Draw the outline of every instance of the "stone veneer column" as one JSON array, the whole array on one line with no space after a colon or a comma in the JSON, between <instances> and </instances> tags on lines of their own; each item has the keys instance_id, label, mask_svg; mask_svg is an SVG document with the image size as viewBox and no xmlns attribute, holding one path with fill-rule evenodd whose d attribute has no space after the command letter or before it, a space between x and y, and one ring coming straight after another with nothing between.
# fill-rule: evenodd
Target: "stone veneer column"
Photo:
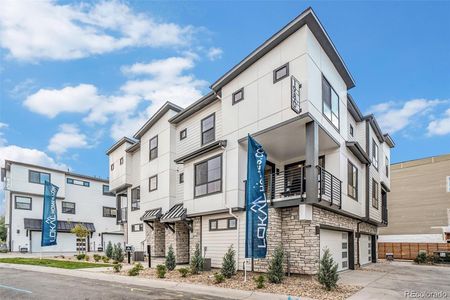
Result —
<instances>
[{"instance_id":1,"label":"stone veneer column","mask_svg":"<svg viewBox=\"0 0 450 300\"><path fill-rule=\"evenodd\" d=\"M152 234L152 241L151 246L152 252L152 256L165 256L165 228L164 224L159 222L160 221L156 221L152 223L154 228Z\"/></svg>"},{"instance_id":2,"label":"stone veneer column","mask_svg":"<svg viewBox=\"0 0 450 300\"><path fill-rule=\"evenodd\" d=\"M188 263L189 261L189 228L187 224L183 222L176 222L175 225L176 245L176 259L177 263Z\"/></svg>"},{"instance_id":3,"label":"stone veneer column","mask_svg":"<svg viewBox=\"0 0 450 300\"><path fill-rule=\"evenodd\" d=\"M201 242L201 217L196 217L192 219L193 223L192 222L193 230L190 234L189 246L190 256L191 257L193 256L196 248L196 245L199 244L200 250L203 256L203 250Z\"/></svg>"},{"instance_id":4,"label":"stone veneer column","mask_svg":"<svg viewBox=\"0 0 450 300\"><path fill-rule=\"evenodd\" d=\"M259 272L266 272L268 268L270 259L274 250L281 242L282 229L281 220L281 209L273 208L269 208L269 221L267 235L267 245L268 243L267 255L265 259L254 259L254 271ZM245 241L245 235L244 238Z\"/></svg>"}]
</instances>

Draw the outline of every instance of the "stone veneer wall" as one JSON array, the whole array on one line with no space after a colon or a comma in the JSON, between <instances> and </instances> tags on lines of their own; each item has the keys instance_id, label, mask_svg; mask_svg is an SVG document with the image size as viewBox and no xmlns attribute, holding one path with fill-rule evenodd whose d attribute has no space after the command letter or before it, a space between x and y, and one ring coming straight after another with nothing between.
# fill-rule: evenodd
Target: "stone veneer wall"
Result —
<instances>
[{"instance_id":1,"label":"stone veneer wall","mask_svg":"<svg viewBox=\"0 0 450 300\"><path fill-rule=\"evenodd\" d=\"M166 242L165 244L166 250L166 254L171 244L173 247L176 259L177 264L184 263L189 263L189 228L187 224L183 222L175 222L175 232L172 232L170 229L166 228L165 233L165 238Z\"/></svg>"},{"instance_id":2,"label":"stone veneer wall","mask_svg":"<svg viewBox=\"0 0 450 300\"><path fill-rule=\"evenodd\" d=\"M197 244L199 244L200 250L203 255L203 251L201 241L201 217L194 217L196 218L192 218L193 224L192 222L193 230L190 234L190 243L189 241L190 249L190 257L193 257L196 247Z\"/></svg>"},{"instance_id":3,"label":"stone veneer wall","mask_svg":"<svg viewBox=\"0 0 450 300\"><path fill-rule=\"evenodd\" d=\"M158 221L154 221L153 224L154 229L152 230L151 239L151 246L152 256L165 256L165 228L164 224L163 224Z\"/></svg>"}]
</instances>

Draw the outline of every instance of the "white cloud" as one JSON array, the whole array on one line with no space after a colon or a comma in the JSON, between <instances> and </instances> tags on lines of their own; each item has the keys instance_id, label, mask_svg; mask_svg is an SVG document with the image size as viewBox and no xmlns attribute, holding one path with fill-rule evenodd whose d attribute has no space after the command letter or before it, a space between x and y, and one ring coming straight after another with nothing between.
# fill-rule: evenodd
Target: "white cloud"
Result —
<instances>
[{"instance_id":1,"label":"white cloud","mask_svg":"<svg viewBox=\"0 0 450 300\"><path fill-rule=\"evenodd\" d=\"M437 119L430 122L427 128L429 136L430 135L443 135L450 134L450 108L448 109L447 109L444 115L441 119Z\"/></svg>"},{"instance_id":2,"label":"white cloud","mask_svg":"<svg viewBox=\"0 0 450 300\"><path fill-rule=\"evenodd\" d=\"M59 126L59 131L49 140L48 150L57 154L58 155L64 154L69 149L74 148L78 149L87 148L91 147L85 134L81 133L79 129L76 125L72 124L63 124Z\"/></svg>"},{"instance_id":3,"label":"white cloud","mask_svg":"<svg viewBox=\"0 0 450 300\"><path fill-rule=\"evenodd\" d=\"M0 147L4 145L6 145L7 141L5 137L4 139L4 134L1 130L8 127L9 125L5 123L1 123L0 121Z\"/></svg>"},{"instance_id":4,"label":"white cloud","mask_svg":"<svg viewBox=\"0 0 450 300\"><path fill-rule=\"evenodd\" d=\"M0 46L8 50L10 56L19 60L62 60L75 59L97 54L107 53L128 47L178 47L189 46L197 29L191 26L182 26L172 23L161 22L145 14L135 12L125 3L118 1L103 1L91 3L61 4L51 0L32 1L0 0Z\"/></svg>"},{"instance_id":5,"label":"white cloud","mask_svg":"<svg viewBox=\"0 0 450 300\"><path fill-rule=\"evenodd\" d=\"M207 54L207 58L208 56L209 60L214 61L218 59L222 58L223 52L222 48L212 47L208 50Z\"/></svg>"}]
</instances>

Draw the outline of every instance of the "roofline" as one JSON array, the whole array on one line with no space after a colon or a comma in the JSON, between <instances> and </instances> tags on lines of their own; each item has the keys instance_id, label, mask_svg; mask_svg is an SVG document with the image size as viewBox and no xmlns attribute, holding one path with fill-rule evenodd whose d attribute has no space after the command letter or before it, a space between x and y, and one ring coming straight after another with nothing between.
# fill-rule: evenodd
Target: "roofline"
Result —
<instances>
[{"instance_id":1,"label":"roofline","mask_svg":"<svg viewBox=\"0 0 450 300\"><path fill-rule=\"evenodd\" d=\"M385 140L390 147L390 148L394 148L395 147L395 143L391 136L387 133L385 134L384 135Z\"/></svg>"},{"instance_id":2,"label":"roofline","mask_svg":"<svg viewBox=\"0 0 450 300\"><path fill-rule=\"evenodd\" d=\"M347 94L347 106L348 110L352 116L355 120L355 121L360 122L363 120L363 115L357 105L353 98L350 94Z\"/></svg>"},{"instance_id":3,"label":"roofline","mask_svg":"<svg viewBox=\"0 0 450 300\"><path fill-rule=\"evenodd\" d=\"M400 165L400 164L412 162L426 160L432 159L433 161L435 158L439 158L448 157L448 160L450 160L450 152L449 154L445 154L429 156L420 158L407 160L394 163L391 164L391 166ZM430 163L432 163L431 161Z\"/></svg>"},{"instance_id":4,"label":"roofline","mask_svg":"<svg viewBox=\"0 0 450 300\"><path fill-rule=\"evenodd\" d=\"M217 92L224 86L262 57L299 29L306 24L331 60L338 72L344 80L348 90L355 86L354 80L343 60L326 31L320 22L312 8L309 7L285 26L273 35L236 65L211 85L211 89Z\"/></svg>"},{"instance_id":5,"label":"roofline","mask_svg":"<svg viewBox=\"0 0 450 300\"><path fill-rule=\"evenodd\" d=\"M140 141L137 142L126 149L125 151L129 153L133 153L135 151L140 148Z\"/></svg>"},{"instance_id":6,"label":"roofline","mask_svg":"<svg viewBox=\"0 0 450 300\"><path fill-rule=\"evenodd\" d=\"M127 142L132 144L132 145L136 143L136 141L131 139L127 137L122 137L121 139L114 144L107 150L106 155L108 155L118 148L119 147L124 143Z\"/></svg>"},{"instance_id":7,"label":"roofline","mask_svg":"<svg viewBox=\"0 0 450 300\"><path fill-rule=\"evenodd\" d=\"M140 139L151 126L159 120L167 111L172 110L178 113L183 110L183 108L169 101L166 102L160 107L157 112L153 114L151 118L135 133L133 137L136 139Z\"/></svg>"},{"instance_id":8,"label":"roofline","mask_svg":"<svg viewBox=\"0 0 450 300\"><path fill-rule=\"evenodd\" d=\"M187 107L171 118L169 119L169 123L176 124L180 122L189 117L195 113L199 111L211 103L212 103L217 100L220 99L216 93L212 91L211 91L205 95Z\"/></svg>"},{"instance_id":9,"label":"roofline","mask_svg":"<svg viewBox=\"0 0 450 300\"><path fill-rule=\"evenodd\" d=\"M381 143L386 141L383 134L373 114L371 114L363 117L363 120L365 120L369 122L376 134L378 139Z\"/></svg>"}]
</instances>

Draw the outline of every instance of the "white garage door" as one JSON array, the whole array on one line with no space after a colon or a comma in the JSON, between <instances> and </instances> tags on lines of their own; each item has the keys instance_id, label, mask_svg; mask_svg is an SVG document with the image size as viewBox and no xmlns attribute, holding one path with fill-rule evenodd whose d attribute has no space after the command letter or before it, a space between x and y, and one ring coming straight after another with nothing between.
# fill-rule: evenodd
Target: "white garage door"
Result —
<instances>
[{"instance_id":1,"label":"white garage door","mask_svg":"<svg viewBox=\"0 0 450 300\"><path fill-rule=\"evenodd\" d=\"M123 249L124 247L124 235L108 234L103 234L103 249L107 249L105 248L110 240L112 244L115 244L120 243Z\"/></svg>"},{"instance_id":2,"label":"white garage door","mask_svg":"<svg viewBox=\"0 0 450 300\"><path fill-rule=\"evenodd\" d=\"M76 252L76 236L71 233L57 233L57 245L45 247L41 247L41 237L42 233L39 231L32 231L31 252L41 252L41 248L43 252Z\"/></svg>"},{"instance_id":3,"label":"white garage door","mask_svg":"<svg viewBox=\"0 0 450 300\"><path fill-rule=\"evenodd\" d=\"M372 237L369 235L362 234L360 237L359 242L359 248L360 264L363 265L367 264L371 262L372 262Z\"/></svg>"},{"instance_id":4,"label":"white garage door","mask_svg":"<svg viewBox=\"0 0 450 300\"><path fill-rule=\"evenodd\" d=\"M344 270L348 269L349 265L349 252L348 233L340 231L321 229L320 232L320 255L321 259L325 248L328 248L333 258L334 262L338 264L338 271Z\"/></svg>"}]
</instances>

